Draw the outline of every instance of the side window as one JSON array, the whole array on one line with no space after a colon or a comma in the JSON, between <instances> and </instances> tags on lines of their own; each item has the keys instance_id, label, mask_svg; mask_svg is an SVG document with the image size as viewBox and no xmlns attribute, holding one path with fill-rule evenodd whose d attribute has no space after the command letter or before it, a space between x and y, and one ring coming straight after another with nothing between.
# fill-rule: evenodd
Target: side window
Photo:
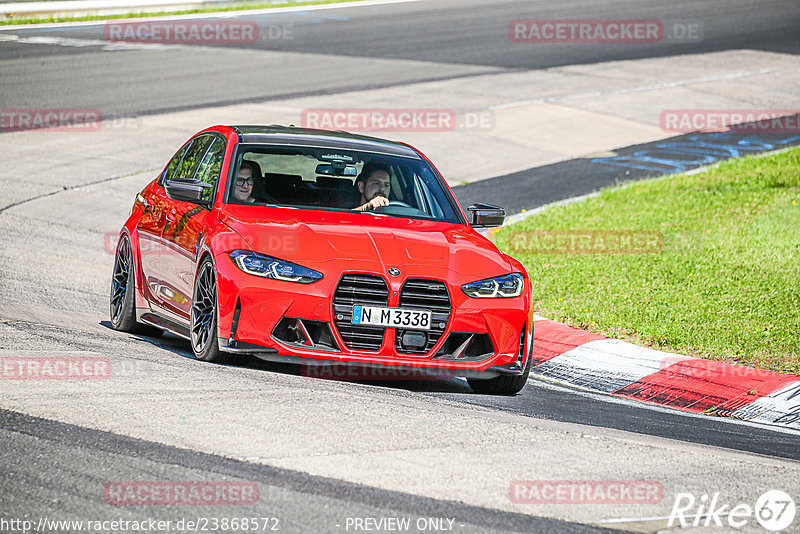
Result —
<instances>
[{"instance_id":1,"label":"side window","mask_svg":"<svg viewBox=\"0 0 800 534\"><path fill-rule=\"evenodd\" d=\"M195 177L196 179L212 185L213 188L205 190L203 197L206 200L211 200L213 196L219 178L225 151L225 143L221 138L214 136L211 145L199 165Z\"/></svg>"},{"instance_id":2,"label":"side window","mask_svg":"<svg viewBox=\"0 0 800 534\"><path fill-rule=\"evenodd\" d=\"M178 166L187 150L191 145L194 140L190 140L175 154L159 180L159 184L162 185L168 180L170 179Z\"/></svg>"},{"instance_id":3,"label":"side window","mask_svg":"<svg viewBox=\"0 0 800 534\"><path fill-rule=\"evenodd\" d=\"M214 138L210 135L205 135L195 139L192 145L188 149L180 164L171 179L176 179L189 180L193 178L200 163L203 159L208 149Z\"/></svg>"}]
</instances>

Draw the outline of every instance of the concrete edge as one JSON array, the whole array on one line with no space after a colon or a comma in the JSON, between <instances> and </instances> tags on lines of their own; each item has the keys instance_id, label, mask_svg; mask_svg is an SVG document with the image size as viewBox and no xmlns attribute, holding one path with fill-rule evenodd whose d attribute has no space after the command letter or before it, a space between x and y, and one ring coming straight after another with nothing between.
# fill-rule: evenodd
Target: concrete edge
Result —
<instances>
[{"instance_id":1,"label":"concrete edge","mask_svg":"<svg viewBox=\"0 0 800 534\"><path fill-rule=\"evenodd\" d=\"M660 351L609 338L537 316L534 323L534 346L531 376L560 382L583 389L694 413L748 421L800 431L800 376Z\"/></svg>"},{"instance_id":2,"label":"concrete edge","mask_svg":"<svg viewBox=\"0 0 800 534\"><path fill-rule=\"evenodd\" d=\"M587 390L696 413L723 417L800 430L800 376L659 351L592 333L535 315L534 360L530 375L564 383ZM503 226L511 225L551 208L583 201L601 194L595 192L524 211L508 218ZM720 161L685 172L664 175L652 179L661 180L680 174L696 174L718 166ZM757 154L753 157L764 157L792 150L797 147L787 147ZM489 237L496 228L484 233ZM622 184L616 187L627 187L631 184Z\"/></svg>"},{"instance_id":3,"label":"concrete edge","mask_svg":"<svg viewBox=\"0 0 800 534\"><path fill-rule=\"evenodd\" d=\"M176 11L211 8L227 8L237 6L246 6L245 0L55 0L57 1L0 3L0 21L8 21L15 17L32 18L54 16L68 17L117 15L124 14L135 14L164 11ZM342 0L338 2L326 4L307 4L315 0L294 0L297 5L255 9L246 9L219 12L220 16L226 17L287 12L325 10L343 7L353 7L400 3L415 2L420 0ZM10 25L0 26L0 30L27 29L49 27L104 24L104 20L91 21ZM204 13L151 18L137 17L136 22L181 18L213 17L215 13L212 11ZM284 3L288 0L248 0L252 3ZM126 19L113 19L117 21Z\"/></svg>"},{"instance_id":4,"label":"concrete edge","mask_svg":"<svg viewBox=\"0 0 800 534\"><path fill-rule=\"evenodd\" d=\"M601 191L594 192L558 201L520 212L506 218L502 226L504 227L515 224L549 209L574 203L583 201L601 195ZM633 180L610 187L614 189L629 187L634 183L641 184L641 182L662 180L681 175L687 176L697 174L719 166L722 163L737 158L721 159L713 163L688 170L674 173L669 173L649 178ZM766 157L789 151L799 147L794 145L777 149L744 156L758 158ZM490 229L490 234L499 230L497 229Z\"/></svg>"}]
</instances>

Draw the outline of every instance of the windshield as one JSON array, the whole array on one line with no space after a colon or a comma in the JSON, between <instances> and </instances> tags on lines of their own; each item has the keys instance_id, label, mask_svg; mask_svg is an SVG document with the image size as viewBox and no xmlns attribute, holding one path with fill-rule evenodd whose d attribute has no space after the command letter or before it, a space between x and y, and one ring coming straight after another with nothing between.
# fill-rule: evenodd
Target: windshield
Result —
<instances>
[{"instance_id":1,"label":"windshield","mask_svg":"<svg viewBox=\"0 0 800 534\"><path fill-rule=\"evenodd\" d=\"M437 220L447 222L464 223L454 206L455 201L428 161L334 149L308 148L283 148L267 146L242 145L236 153L232 178L226 193L226 202L234 204L271 205L331 210L348 210L370 211L383 215Z\"/></svg>"}]
</instances>

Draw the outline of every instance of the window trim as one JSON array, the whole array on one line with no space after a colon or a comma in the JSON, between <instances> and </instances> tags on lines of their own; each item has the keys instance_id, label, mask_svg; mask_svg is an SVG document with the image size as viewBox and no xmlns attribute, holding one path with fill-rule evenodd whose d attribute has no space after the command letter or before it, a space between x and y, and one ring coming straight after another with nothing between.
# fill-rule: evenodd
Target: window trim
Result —
<instances>
[{"instance_id":1,"label":"window trim","mask_svg":"<svg viewBox=\"0 0 800 534\"><path fill-rule=\"evenodd\" d=\"M211 212L215 204L216 197L220 181L222 177L222 168L220 168L220 173L214 185L211 196L211 202L208 206L201 205ZM227 152L227 140L225 136L218 132L213 131L211 132L207 132L211 137L215 136L222 141L222 157L223 159L221 167L225 164L225 156ZM199 163L193 178L196 178L198 172L203 161L214 144L213 139Z\"/></svg>"},{"instance_id":2,"label":"window trim","mask_svg":"<svg viewBox=\"0 0 800 534\"><path fill-rule=\"evenodd\" d=\"M166 173L170 165L177 155L182 151L183 151L181 158L172 173L173 175L177 169L183 161L187 152L198 136L195 136L182 145L173 155L169 160L166 165L159 178L158 185L164 187L167 180Z\"/></svg>"},{"instance_id":3,"label":"window trim","mask_svg":"<svg viewBox=\"0 0 800 534\"><path fill-rule=\"evenodd\" d=\"M406 217L410 219L429 220L454 224L470 225L463 214L460 204L454 194L436 168L431 162L415 151L419 157L415 158L399 155L388 155L355 149L344 148L340 150L350 150L359 154L368 154L380 157L419 163L429 170L433 178L438 184L450 207L453 211L455 220L445 220L427 217ZM240 156L244 159L244 153L251 151L265 153L278 153L282 150L296 150L301 151L311 149L323 149L327 147L283 144L236 143L231 154L228 182L223 197L222 203L238 205L230 202L229 196L231 192L230 181L237 167L236 162ZM310 209L346 212L349 210L334 208L323 208L314 206L280 205L265 204L264 206L272 206L293 209Z\"/></svg>"},{"instance_id":4,"label":"window trim","mask_svg":"<svg viewBox=\"0 0 800 534\"><path fill-rule=\"evenodd\" d=\"M224 158L227 152L227 140L225 136L218 132L214 131L209 131L200 133L188 141L184 146L192 144L197 140L203 137L216 137L222 141L223 145L222 155L223 159L223 167L225 162ZM216 196L222 174L220 170L220 175L214 186L209 204L199 203L194 203L209 211L212 210L216 202ZM197 167L191 178L195 179L200 168L200 165L210 150L214 143L213 139L200 159ZM190 147L188 147L181 158L177 168L181 165ZM165 179L161 187L165 187L166 181Z\"/></svg>"}]
</instances>

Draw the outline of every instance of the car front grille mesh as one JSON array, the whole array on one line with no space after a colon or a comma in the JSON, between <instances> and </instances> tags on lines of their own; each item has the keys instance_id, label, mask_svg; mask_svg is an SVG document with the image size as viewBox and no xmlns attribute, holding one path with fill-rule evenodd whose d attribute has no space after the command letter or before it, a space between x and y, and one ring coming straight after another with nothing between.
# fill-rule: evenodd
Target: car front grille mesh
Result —
<instances>
[{"instance_id":1,"label":"car front grille mesh","mask_svg":"<svg viewBox=\"0 0 800 534\"><path fill-rule=\"evenodd\" d=\"M408 330L397 328L395 336L395 348L397 352L409 354L426 354L431 351L443 334L449 321L451 310L451 300L445 283L436 280L420 279L409 279L403 284L400 295L399 304L400 308L419 309L424 309L432 312L431 328L426 332L427 340L424 347L403 346L403 336Z\"/></svg>"},{"instance_id":2,"label":"car front grille mesh","mask_svg":"<svg viewBox=\"0 0 800 534\"><path fill-rule=\"evenodd\" d=\"M351 320L354 304L387 307L388 303L389 289L384 279L375 275L356 273L349 273L342 276L335 291L333 301L333 308L335 325L345 344L350 350L359 350L378 351L382 345L385 329L384 327L352 325Z\"/></svg>"},{"instance_id":3,"label":"car front grille mesh","mask_svg":"<svg viewBox=\"0 0 800 534\"><path fill-rule=\"evenodd\" d=\"M384 307L388 306L389 289L384 279L376 275L357 273L347 273L341 278L334 293L333 308L335 325L347 348L354 350L378 351L382 345L385 331L384 327L353 325L351 321L354 304ZM395 328L395 348L398 353L420 355L429 353L440 339L446 329L451 313L451 300L445 283L437 280L419 279L409 279L402 286L398 304L400 308L428 310L432 312L431 328L426 331ZM404 333L414 333L425 332L425 346L410 346L403 342Z\"/></svg>"}]
</instances>

